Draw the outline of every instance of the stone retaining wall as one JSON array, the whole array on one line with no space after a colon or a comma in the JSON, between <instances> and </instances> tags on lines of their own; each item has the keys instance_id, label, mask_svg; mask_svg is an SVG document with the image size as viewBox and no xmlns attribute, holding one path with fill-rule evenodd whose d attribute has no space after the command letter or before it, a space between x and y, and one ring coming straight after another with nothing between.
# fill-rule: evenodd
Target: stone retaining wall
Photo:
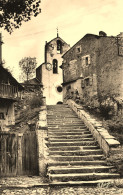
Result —
<instances>
[{"instance_id":1,"label":"stone retaining wall","mask_svg":"<svg viewBox=\"0 0 123 195\"><path fill-rule=\"evenodd\" d=\"M118 150L118 146L121 144L114 138L116 137L111 136L108 132L102 125L102 123L97 121L93 118L92 117L92 116L83 110L82 106L77 105L73 100L67 100L67 104L75 111L78 116L78 117L82 119L84 123L91 132L93 136L97 141L102 149L105 155L108 156L113 153L116 153Z\"/></svg>"},{"instance_id":2,"label":"stone retaining wall","mask_svg":"<svg viewBox=\"0 0 123 195\"><path fill-rule=\"evenodd\" d=\"M39 120L37 124L36 134L37 136L38 149L37 147L38 154L38 158L39 174L40 176L44 176L45 177L47 173L47 169L48 157L48 151L47 142L48 138L47 133L47 110L46 106L41 106L41 109L39 115Z\"/></svg>"}]
</instances>

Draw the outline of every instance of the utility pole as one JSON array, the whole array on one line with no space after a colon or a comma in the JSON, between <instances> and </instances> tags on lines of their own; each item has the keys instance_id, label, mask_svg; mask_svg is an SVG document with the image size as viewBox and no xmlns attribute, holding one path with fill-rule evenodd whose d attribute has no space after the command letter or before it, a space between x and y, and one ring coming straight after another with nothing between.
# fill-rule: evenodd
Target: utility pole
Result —
<instances>
[{"instance_id":1,"label":"utility pole","mask_svg":"<svg viewBox=\"0 0 123 195\"><path fill-rule=\"evenodd\" d=\"M2 43L3 45L2 38L2 33L0 33L0 66L2 66Z\"/></svg>"}]
</instances>

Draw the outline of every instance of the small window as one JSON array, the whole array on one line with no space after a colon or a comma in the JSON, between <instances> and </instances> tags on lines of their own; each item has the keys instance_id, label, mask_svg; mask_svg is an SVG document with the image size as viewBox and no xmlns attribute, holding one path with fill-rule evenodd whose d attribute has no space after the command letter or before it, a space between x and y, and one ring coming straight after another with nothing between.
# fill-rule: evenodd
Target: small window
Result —
<instances>
[{"instance_id":1,"label":"small window","mask_svg":"<svg viewBox=\"0 0 123 195\"><path fill-rule=\"evenodd\" d=\"M57 74L58 72L58 62L55 58L53 61L53 74Z\"/></svg>"},{"instance_id":2,"label":"small window","mask_svg":"<svg viewBox=\"0 0 123 195\"><path fill-rule=\"evenodd\" d=\"M59 40L57 40L57 51L58 53L62 53L62 42Z\"/></svg>"},{"instance_id":3,"label":"small window","mask_svg":"<svg viewBox=\"0 0 123 195\"><path fill-rule=\"evenodd\" d=\"M4 117L4 113L0 113L0 120L4 120L5 118Z\"/></svg>"},{"instance_id":4,"label":"small window","mask_svg":"<svg viewBox=\"0 0 123 195\"><path fill-rule=\"evenodd\" d=\"M86 66L90 65L90 55L85 55L87 56L83 56L82 59L82 66Z\"/></svg>"},{"instance_id":5,"label":"small window","mask_svg":"<svg viewBox=\"0 0 123 195\"><path fill-rule=\"evenodd\" d=\"M89 78L86 78L85 81L85 85L88 86L89 86Z\"/></svg>"},{"instance_id":6,"label":"small window","mask_svg":"<svg viewBox=\"0 0 123 195\"><path fill-rule=\"evenodd\" d=\"M88 65L89 63L89 58L87 56L85 59L85 64Z\"/></svg>"},{"instance_id":7,"label":"small window","mask_svg":"<svg viewBox=\"0 0 123 195\"><path fill-rule=\"evenodd\" d=\"M76 47L76 51L78 54L81 53L81 47L79 46L80 47Z\"/></svg>"},{"instance_id":8,"label":"small window","mask_svg":"<svg viewBox=\"0 0 123 195\"><path fill-rule=\"evenodd\" d=\"M62 92L62 88L63 87L59 86L58 85L57 90L60 94Z\"/></svg>"}]
</instances>

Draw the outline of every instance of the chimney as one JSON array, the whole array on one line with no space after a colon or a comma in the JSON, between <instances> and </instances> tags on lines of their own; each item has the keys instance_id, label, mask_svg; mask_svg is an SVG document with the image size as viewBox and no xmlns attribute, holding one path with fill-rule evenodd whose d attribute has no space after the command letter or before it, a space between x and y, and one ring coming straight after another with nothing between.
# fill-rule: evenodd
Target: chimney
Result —
<instances>
[{"instance_id":1,"label":"chimney","mask_svg":"<svg viewBox=\"0 0 123 195\"><path fill-rule=\"evenodd\" d=\"M108 35L103 31L99 31L99 36L106 37Z\"/></svg>"}]
</instances>

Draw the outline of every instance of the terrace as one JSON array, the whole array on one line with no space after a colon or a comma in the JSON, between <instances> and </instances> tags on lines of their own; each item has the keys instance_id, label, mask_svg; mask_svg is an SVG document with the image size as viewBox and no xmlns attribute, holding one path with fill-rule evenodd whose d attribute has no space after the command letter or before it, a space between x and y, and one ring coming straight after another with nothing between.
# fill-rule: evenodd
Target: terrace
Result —
<instances>
[{"instance_id":1,"label":"terrace","mask_svg":"<svg viewBox=\"0 0 123 195\"><path fill-rule=\"evenodd\" d=\"M13 99L14 99L18 98L20 94L18 90L18 87L12 86L14 85L6 84L1 84L0 82L0 98Z\"/></svg>"}]
</instances>

